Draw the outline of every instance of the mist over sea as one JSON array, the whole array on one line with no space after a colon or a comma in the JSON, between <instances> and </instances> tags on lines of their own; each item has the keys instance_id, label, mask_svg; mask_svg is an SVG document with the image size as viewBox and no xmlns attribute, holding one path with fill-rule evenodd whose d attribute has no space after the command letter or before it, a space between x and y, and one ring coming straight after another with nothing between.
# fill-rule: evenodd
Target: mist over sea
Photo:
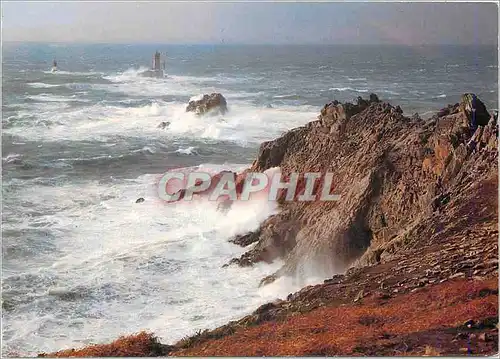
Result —
<instances>
[{"instance_id":1,"label":"mist over sea","mask_svg":"<svg viewBox=\"0 0 500 359\"><path fill-rule=\"evenodd\" d=\"M259 289L259 279L281 267L279 262L247 268L221 266L246 250L226 241L233 235L254 229L277 208L270 202L238 203L226 214L217 211L213 203L163 205L157 201L155 182L162 173L172 168L201 166L209 171L245 169L255 159L260 143L277 137L286 131L315 119L323 105L332 100L346 101L375 92L381 99L401 106L408 116L418 111L423 118L449 103L456 103L464 92L475 92L489 109L497 109L498 87L497 48L481 46L281 46L63 45L6 43L3 52L2 163L3 355L26 355L110 341L121 335L144 330L153 331L166 344L202 329L211 328L250 313L260 305L297 289L291 281L283 280ZM218 91L227 98L229 112L224 116L198 117L184 111L190 97ZM157 50L167 54L165 79L142 78L137 74L151 65L151 55ZM163 120L172 123L166 130L157 127ZM60 71L50 72L54 57ZM138 197L145 197L145 203L134 203Z\"/></svg>"}]
</instances>

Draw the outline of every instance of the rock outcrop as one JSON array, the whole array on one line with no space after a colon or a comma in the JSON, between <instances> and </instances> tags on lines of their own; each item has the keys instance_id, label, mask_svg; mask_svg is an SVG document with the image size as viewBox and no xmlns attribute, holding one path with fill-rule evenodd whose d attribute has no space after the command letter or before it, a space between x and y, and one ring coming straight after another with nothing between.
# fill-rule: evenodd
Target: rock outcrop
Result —
<instances>
[{"instance_id":1,"label":"rock outcrop","mask_svg":"<svg viewBox=\"0 0 500 359\"><path fill-rule=\"evenodd\" d=\"M222 94L218 93L213 93L209 95L205 94L201 99L189 101L189 102L186 108L186 112L194 112L198 115L213 114L224 114L228 111L227 106L226 100Z\"/></svg>"},{"instance_id":2,"label":"rock outcrop","mask_svg":"<svg viewBox=\"0 0 500 359\"><path fill-rule=\"evenodd\" d=\"M317 120L288 132L278 139L263 143L250 171L263 171L269 168L279 166L283 174L314 172L333 172L335 190L342 198L336 202L314 202L282 201L280 213L267 219L256 232L236 238L235 242L244 245L257 242L251 250L230 262L246 266L259 261L270 262L279 257L285 259L285 264L281 270L264 280L266 284L281 275L291 275L304 278L311 274L326 276L342 272L353 266L358 267L386 262L402 251L419 245L446 229L447 233L462 233L486 220L496 220L496 210L479 188L496 186L498 180L497 151L498 136L496 116L490 116L483 103L472 94L465 94L460 103L448 107L425 122L417 116L405 117L401 108L380 101L376 95L371 95L369 101L358 97L357 104L333 102L323 108Z\"/></svg>"},{"instance_id":3,"label":"rock outcrop","mask_svg":"<svg viewBox=\"0 0 500 359\"><path fill-rule=\"evenodd\" d=\"M164 129L165 129L170 126L171 123L168 121L163 121L157 126L157 128Z\"/></svg>"},{"instance_id":4,"label":"rock outcrop","mask_svg":"<svg viewBox=\"0 0 500 359\"><path fill-rule=\"evenodd\" d=\"M374 94L368 100L358 99L356 104L333 102L325 106L317 120L288 132L276 140L263 143L256 160L248 171L263 171L279 166L282 174L314 172L334 172L335 192L341 195L340 201L285 201L280 197L281 212L267 219L253 232L236 236L230 241L243 247L254 246L246 254L230 262L244 266L284 258L285 265L276 273L262 280L268 284L283 274L305 279L309 273L327 278L322 284L307 286L285 298L262 305L249 315L212 330L200 331L171 345L162 345L151 335L132 336L107 344L49 354L49 356L160 355L185 356L310 356L351 355L355 356L492 355L498 352L498 113L490 115L480 100L472 94L465 94L460 103L448 106L426 121L415 115L406 118L400 108L380 101ZM228 173L235 179L239 193L245 174ZM213 183L218 183L226 172L220 172Z\"/></svg>"}]
</instances>

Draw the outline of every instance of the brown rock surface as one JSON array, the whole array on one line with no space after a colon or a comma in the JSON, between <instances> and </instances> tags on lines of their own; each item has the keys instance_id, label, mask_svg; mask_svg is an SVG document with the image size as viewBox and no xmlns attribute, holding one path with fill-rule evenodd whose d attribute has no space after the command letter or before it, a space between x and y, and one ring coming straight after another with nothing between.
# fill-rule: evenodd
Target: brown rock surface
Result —
<instances>
[{"instance_id":1,"label":"brown rock surface","mask_svg":"<svg viewBox=\"0 0 500 359\"><path fill-rule=\"evenodd\" d=\"M471 121L471 111L466 102L451 106L447 115L439 114L424 122L418 117L406 118L400 108L381 102L373 96L371 100L358 99L357 104L332 102L323 108L318 120L290 131L279 138L262 144L257 159L250 170L262 171L278 165L286 176L293 172L334 172L335 193L342 195L338 202L281 202L282 212L271 217L260 226L257 245L234 262L246 265L259 261L269 262L278 257L285 258L285 266L272 277L290 274L306 277L310 271L327 276L342 272L352 266L358 267L386 262L442 235L465 235L466 231L488 221L496 222L497 211L496 194L498 179L496 117L484 123L485 108L481 107L481 124L474 127ZM476 98L475 103L485 106Z\"/></svg>"},{"instance_id":2,"label":"brown rock surface","mask_svg":"<svg viewBox=\"0 0 500 359\"><path fill-rule=\"evenodd\" d=\"M227 111L227 104L226 100L222 94L218 93L213 93L209 95L205 94L200 100L193 100L189 102L186 108L186 112L194 112L198 115L202 115L210 113L216 113L225 114Z\"/></svg>"},{"instance_id":3,"label":"brown rock surface","mask_svg":"<svg viewBox=\"0 0 500 359\"><path fill-rule=\"evenodd\" d=\"M161 346L149 355L200 356L344 355L369 356L496 354L498 350L498 135L496 115L485 122L486 108L477 108L473 119L470 103L478 104L478 99L469 94L459 103L442 110L426 122L417 116L405 117L399 108L381 102L373 95L370 100L358 99L357 104L332 103L324 107L318 120L288 132L278 139L261 144L258 158L249 171L262 171L279 165L283 174L328 171L335 173L335 192L342 196L338 202L313 202L281 201L281 212L269 218L254 232L237 236L231 241L245 247L253 243L252 249L232 262L244 265L283 258L286 262L280 271L262 280L265 285L279 276L295 274L297 279L306 278L309 272L329 278L323 283L306 287L284 299L262 305L249 315L212 330L201 331L170 346ZM131 353L124 351L117 352L107 344L75 351L67 351L51 354L100 355ZM150 350L148 344L132 353ZM235 177L241 183L241 174Z\"/></svg>"}]
</instances>

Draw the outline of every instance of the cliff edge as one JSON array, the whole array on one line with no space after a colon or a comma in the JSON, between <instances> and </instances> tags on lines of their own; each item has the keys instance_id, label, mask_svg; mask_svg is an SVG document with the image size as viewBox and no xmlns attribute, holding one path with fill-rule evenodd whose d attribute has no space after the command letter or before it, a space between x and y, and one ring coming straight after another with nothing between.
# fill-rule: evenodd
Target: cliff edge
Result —
<instances>
[{"instance_id":1,"label":"cliff edge","mask_svg":"<svg viewBox=\"0 0 500 359\"><path fill-rule=\"evenodd\" d=\"M449 106L425 122L417 114L406 118L400 108L380 101L376 95L371 95L369 100L358 98L357 104L332 102L323 108L317 120L290 131L278 139L263 143L250 171L263 171L269 168L279 166L283 174L314 172L333 173L335 193L341 194L340 200L332 202L316 201L312 202L282 201L280 213L266 220L256 232L235 238L235 243L246 245L257 242L253 249L231 262L246 265L263 260L269 262L278 257L285 258L285 266L273 276L265 279L264 284L281 275L292 275L300 279L313 273L328 276L341 273L350 268L387 262L408 250L431 243L436 236L463 234L486 221L497 221L496 192L498 177L497 118L488 113L483 103L473 94L465 94L460 103Z\"/></svg>"},{"instance_id":2,"label":"cliff edge","mask_svg":"<svg viewBox=\"0 0 500 359\"><path fill-rule=\"evenodd\" d=\"M230 265L250 265L260 261L271 262L279 257L285 261L282 269L262 281L262 286L281 276L291 276L304 282L311 273L327 278L324 283L306 287L284 299L263 305L249 315L218 328L199 332L171 346L161 345L153 336L142 333L107 345L55 353L49 356L166 355L229 356L270 355L441 355L493 354L498 351L498 149L497 114L490 114L482 102L473 94L465 94L459 103L446 107L426 121L417 115L405 116L400 108L379 100L376 95L350 103L331 102L322 109L318 119L261 145L258 156L249 171L263 171L278 166L283 174L314 172L333 172L335 193L342 195L339 201L280 201L281 212L265 220L258 230L231 239L235 244L252 247L245 254L230 261Z\"/></svg>"}]
</instances>

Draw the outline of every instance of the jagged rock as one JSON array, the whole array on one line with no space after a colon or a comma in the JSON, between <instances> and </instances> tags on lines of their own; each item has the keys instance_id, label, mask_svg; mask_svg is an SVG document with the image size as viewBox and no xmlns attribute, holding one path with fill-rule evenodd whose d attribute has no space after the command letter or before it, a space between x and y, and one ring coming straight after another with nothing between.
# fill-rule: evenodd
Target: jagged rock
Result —
<instances>
[{"instance_id":1,"label":"jagged rock","mask_svg":"<svg viewBox=\"0 0 500 359\"><path fill-rule=\"evenodd\" d=\"M202 115L210 113L213 114L225 114L227 111L227 104L226 100L222 94L218 93L213 93L209 95L205 94L200 100L193 100L189 102L186 108L186 112L194 112L198 115Z\"/></svg>"},{"instance_id":2,"label":"jagged rock","mask_svg":"<svg viewBox=\"0 0 500 359\"><path fill-rule=\"evenodd\" d=\"M168 125L169 127L171 123L168 121L162 121L157 127L157 128L164 129L168 127Z\"/></svg>"},{"instance_id":3,"label":"jagged rock","mask_svg":"<svg viewBox=\"0 0 500 359\"><path fill-rule=\"evenodd\" d=\"M259 230L252 232L249 233L245 235L238 235L233 238L233 239L229 240L229 242L245 247L259 240L259 236L260 236L261 231L259 228Z\"/></svg>"},{"instance_id":4,"label":"jagged rock","mask_svg":"<svg viewBox=\"0 0 500 359\"><path fill-rule=\"evenodd\" d=\"M339 275L334 275L332 278L324 280L324 283L327 284L338 284L342 282L345 277L345 276L341 274Z\"/></svg>"},{"instance_id":5,"label":"jagged rock","mask_svg":"<svg viewBox=\"0 0 500 359\"><path fill-rule=\"evenodd\" d=\"M493 211L483 210L493 207L496 196L498 135L495 116L488 116L486 123L481 115L477 131L471 131L469 96L459 104L450 105L446 113L426 121L411 119L404 116L401 109L380 101L374 95L369 100L357 99L356 104L334 101L324 106L317 120L288 132L277 139L262 143L257 157L249 171L263 171L278 166L285 177L292 172L333 172L336 192L342 195L338 202L314 202L280 201L281 212L260 225L261 232L255 247L241 257L245 265L259 261L269 262L281 256L286 263L275 275L301 275L302 271L311 270L327 277L340 272L351 266L361 266L387 262L396 257L399 252L428 241L436 241L453 228L460 232L473 227L484 220L496 218ZM440 277L428 279L440 281L454 275L447 268L451 265L441 260ZM481 101L475 99L476 114L486 114ZM477 142L476 150L472 150L467 144L474 135ZM419 263L407 267L404 272L419 271ZM467 213L467 221L462 223L463 213ZM479 210L471 211L476 205Z\"/></svg>"},{"instance_id":6,"label":"jagged rock","mask_svg":"<svg viewBox=\"0 0 500 359\"><path fill-rule=\"evenodd\" d=\"M273 282L276 280L276 275L270 275L268 276L267 276L261 280L259 286L261 286L272 283Z\"/></svg>"},{"instance_id":7,"label":"jagged rock","mask_svg":"<svg viewBox=\"0 0 500 359\"><path fill-rule=\"evenodd\" d=\"M374 103L376 103L380 102L380 101L377 95L373 93L372 92L369 96L369 102Z\"/></svg>"},{"instance_id":8,"label":"jagged rock","mask_svg":"<svg viewBox=\"0 0 500 359\"><path fill-rule=\"evenodd\" d=\"M468 93L462 95L460 105L460 109L466 114L470 124L474 129L478 126L486 126L490 118L490 115L486 109L486 107L484 104L475 94Z\"/></svg>"},{"instance_id":9,"label":"jagged rock","mask_svg":"<svg viewBox=\"0 0 500 359\"><path fill-rule=\"evenodd\" d=\"M342 104L338 101L334 101L329 104L325 105L321 112L320 119L324 125L330 125L338 121L342 121L347 120L352 116L362 111L366 108L373 103L379 103L380 101L376 94L371 94L369 100L365 100L361 97L357 97L356 104L349 103L349 102Z\"/></svg>"}]
</instances>

